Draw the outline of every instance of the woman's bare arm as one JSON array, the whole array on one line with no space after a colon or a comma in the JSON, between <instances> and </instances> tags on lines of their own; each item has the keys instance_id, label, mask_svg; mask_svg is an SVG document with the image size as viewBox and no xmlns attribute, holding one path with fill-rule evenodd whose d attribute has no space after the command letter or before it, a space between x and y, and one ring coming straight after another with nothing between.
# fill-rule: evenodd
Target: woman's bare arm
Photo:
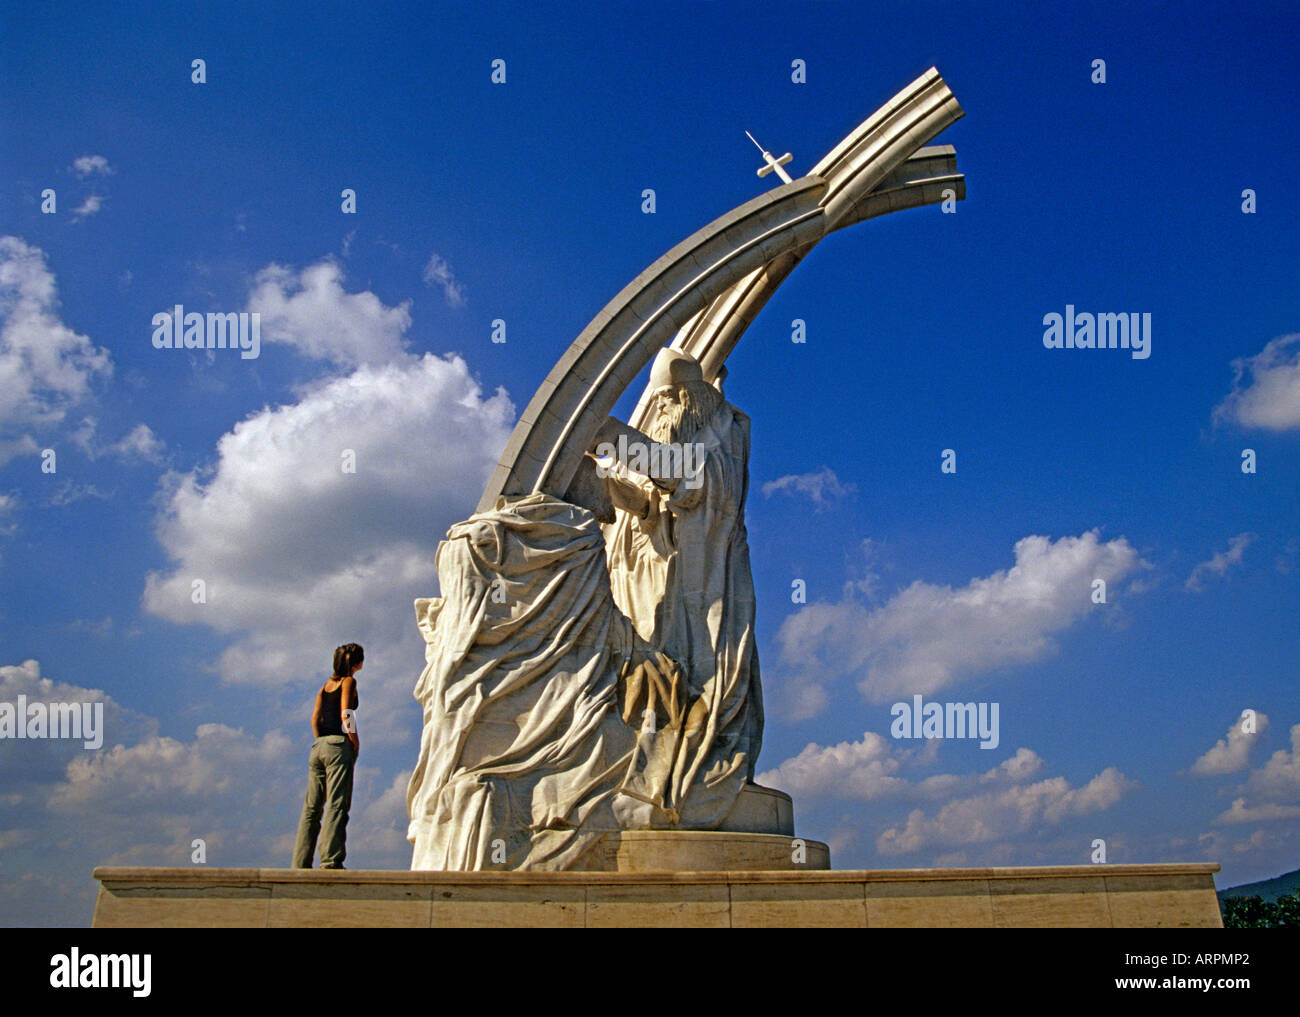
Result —
<instances>
[{"instance_id":1,"label":"woman's bare arm","mask_svg":"<svg viewBox=\"0 0 1300 1017\"><path fill-rule=\"evenodd\" d=\"M345 733L352 743L355 752L359 755L359 738L356 723L349 724L347 715L349 710L355 710L359 700L354 678L348 676L342 680L342 691L340 697L341 724Z\"/></svg>"}]
</instances>

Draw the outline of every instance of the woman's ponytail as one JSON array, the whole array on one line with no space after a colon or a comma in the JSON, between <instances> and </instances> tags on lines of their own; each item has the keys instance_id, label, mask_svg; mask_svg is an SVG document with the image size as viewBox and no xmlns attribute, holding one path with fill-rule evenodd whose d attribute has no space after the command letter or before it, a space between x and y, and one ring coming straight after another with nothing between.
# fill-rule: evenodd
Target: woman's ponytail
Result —
<instances>
[{"instance_id":1,"label":"woman's ponytail","mask_svg":"<svg viewBox=\"0 0 1300 1017\"><path fill-rule=\"evenodd\" d=\"M364 662L364 652L361 645L354 643L349 643L337 647L333 656L333 676L337 678L349 677Z\"/></svg>"}]
</instances>

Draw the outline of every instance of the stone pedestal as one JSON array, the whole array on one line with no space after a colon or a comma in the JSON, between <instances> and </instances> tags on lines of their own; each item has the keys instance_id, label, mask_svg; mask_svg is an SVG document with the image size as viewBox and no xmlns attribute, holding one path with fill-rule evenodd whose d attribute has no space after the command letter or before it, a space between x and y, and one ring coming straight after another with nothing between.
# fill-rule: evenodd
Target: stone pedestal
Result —
<instances>
[{"instance_id":1,"label":"stone pedestal","mask_svg":"<svg viewBox=\"0 0 1300 1017\"><path fill-rule=\"evenodd\" d=\"M655 831L651 830L605 834L595 848L584 857L574 871L589 872L650 873L656 872L799 871L830 869L829 849L824 843L771 834L724 831Z\"/></svg>"},{"instance_id":2,"label":"stone pedestal","mask_svg":"<svg viewBox=\"0 0 1300 1017\"><path fill-rule=\"evenodd\" d=\"M752 783L746 783L721 828L730 832L773 834L789 837L794 837L793 803L790 796L781 791Z\"/></svg>"},{"instance_id":3,"label":"stone pedestal","mask_svg":"<svg viewBox=\"0 0 1300 1017\"><path fill-rule=\"evenodd\" d=\"M97 927L633 927L1222 927L1213 878L1218 864L1165 864L926 870L659 872L428 872L173 868L97 868L93 874L101 883L93 924Z\"/></svg>"},{"instance_id":4,"label":"stone pedestal","mask_svg":"<svg viewBox=\"0 0 1300 1017\"><path fill-rule=\"evenodd\" d=\"M643 873L664 872L791 871L830 870L829 848L822 842L794 838L793 801L784 792L751 783L745 785L718 831L674 830L630 830L605 834L571 871Z\"/></svg>"}]
</instances>

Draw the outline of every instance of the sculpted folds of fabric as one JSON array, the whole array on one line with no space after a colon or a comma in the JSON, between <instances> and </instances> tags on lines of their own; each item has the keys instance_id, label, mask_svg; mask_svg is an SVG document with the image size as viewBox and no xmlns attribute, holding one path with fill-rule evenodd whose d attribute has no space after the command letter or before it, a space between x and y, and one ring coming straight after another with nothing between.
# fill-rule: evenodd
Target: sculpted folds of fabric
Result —
<instances>
[{"instance_id":1,"label":"sculpted folds of fabric","mask_svg":"<svg viewBox=\"0 0 1300 1017\"><path fill-rule=\"evenodd\" d=\"M506 500L452 528L437 552L442 598L416 601L417 621L427 643L427 665L415 690L425 712L421 754L407 793L414 869L562 869L575 867L603 833L629 829L714 829L722 823L752 775L762 733L762 706L753 629L754 600L743 514L747 483L749 419L724 402L694 439L704 450L697 477L668 494L646 481L648 513L644 518L621 511L608 531L608 545L592 510L542 494Z\"/></svg>"},{"instance_id":2,"label":"sculpted folds of fabric","mask_svg":"<svg viewBox=\"0 0 1300 1017\"><path fill-rule=\"evenodd\" d=\"M552 869L571 868L604 832L627 828L632 821L619 817L630 805L651 805L660 818L672 816L666 783L682 728L683 687L675 664L644 642L613 603L599 525L589 510L540 494L509 501L452 528L437 555L443 598L416 601L417 622L427 642L427 665L415 690L425 712L421 752L408 789L409 838L414 845L413 868L466 870L492 867Z\"/></svg>"}]
</instances>

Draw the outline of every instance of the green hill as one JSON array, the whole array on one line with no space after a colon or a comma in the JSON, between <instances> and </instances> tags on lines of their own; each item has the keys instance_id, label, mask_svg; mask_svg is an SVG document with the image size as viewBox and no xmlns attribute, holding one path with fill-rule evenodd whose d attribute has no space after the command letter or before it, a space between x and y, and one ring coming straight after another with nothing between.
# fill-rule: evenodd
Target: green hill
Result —
<instances>
[{"instance_id":1,"label":"green hill","mask_svg":"<svg viewBox=\"0 0 1300 1017\"><path fill-rule=\"evenodd\" d=\"M1300 893L1300 869L1270 879L1241 885L1218 891L1220 901L1227 897L1246 897L1257 896L1266 901L1275 901L1280 896L1293 893Z\"/></svg>"}]
</instances>

